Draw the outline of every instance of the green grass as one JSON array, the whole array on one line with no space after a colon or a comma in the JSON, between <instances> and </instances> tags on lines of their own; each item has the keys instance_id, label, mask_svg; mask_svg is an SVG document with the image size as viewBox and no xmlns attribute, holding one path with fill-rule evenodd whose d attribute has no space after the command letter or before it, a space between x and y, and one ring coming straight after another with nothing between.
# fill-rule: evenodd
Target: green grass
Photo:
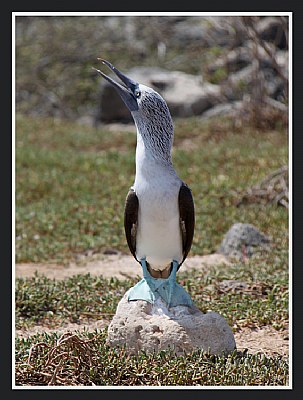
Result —
<instances>
[{"instance_id":1,"label":"green grass","mask_svg":"<svg viewBox=\"0 0 303 400\"><path fill-rule=\"evenodd\" d=\"M98 252L113 248L129 254L123 230L123 210L125 197L134 180L135 168L135 151L136 137L132 132L113 133L103 129L95 129L64 122L56 122L52 120L27 118L19 115L16 119L16 262L40 262L47 261L68 262L89 249ZM265 233L275 238L276 242L286 246L288 234L287 210L270 206L251 205L235 208L234 203L239 192L254 184L288 161L287 136L279 132L257 132L250 130L227 135L233 128L229 123L203 124L197 119L177 122L173 158L175 167L179 175L192 189L196 208L196 226L191 255L213 253L219 245L225 233L234 222L252 223ZM193 148L187 149L183 139L190 139Z\"/></svg>"},{"instance_id":2,"label":"green grass","mask_svg":"<svg viewBox=\"0 0 303 400\"><path fill-rule=\"evenodd\" d=\"M219 313L224 317L235 332L245 327L261 327L265 325L270 326L278 330L286 329L288 321L288 279L286 259L281 254L280 261L273 265L271 263L272 254L246 263L238 263L230 266L222 265L203 274L199 271L183 272L178 272L178 280L186 289L199 309L204 312L211 310ZM79 323L87 322L101 318L110 321L115 312L118 303L127 289L134 285L139 279L119 280L115 278L107 279L100 276L94 277L89 274L74 276L64 280L54 280L38 275L32 278L16 279L16 328L28 328L34 325L46 325L55 327L68 322ZM247 283L248 288L224 292L220 288L220 282L232 279ZM274 251L277 259L279 251Z\"/></svg>"},{"instance_id":3,"label":"green grass","mask_svg":"<svg viewBox=\"0 0 303 400\"><path fill-rule=\"evenodd\" d=\"M227 356L216 356L205 354L201 351L197 351L177 357L169 350L148 354L142 352L137 356L127 355L124 348L111 348L106 343L107 331L102 332L87 332L77 333L77 341L70 336L61 347L56 349L57 333L36 335L26 339L17 339L16 360L16 375L17 385L29 385L34 386L47 385L53 377L52 385L144 386L228 386L283 386L288 384L288 366L286 361L281 357L272 358L260 353L253 355L245 353L234 352ZM50 362L56 358L57 363L62 360L60 368L56 369L55 365ZM29 350L33 345L37 347L29 359ZM37 346L37 342L43 344Z\"/></svg>"},{"instance_id":4,"label":"green grass","mask_svg":"<svg viewBox=\"0 0 303 400\"><path fill-rule=\"evenodd\" d=\"M93 277L89 274L85 275L77 275L61 281L52 280L42 276L37 276L27 279L16 279L16 328L29 327L33 325L42 324L52 326L59 325L66 322L80 322L103 318L110 319L114 313L118 302L126 290L136 281L120 281L116 278L106 279L99 277Z\"/></svg>"},{"instance_id":5,"label":"green grass","mask_svg":"<svg viewBox=\"0 0 303 400\"><path fill-rule=\"evenodd\" d=\"M257 132L249 128L240 132L234 129L230 121L222 120L203 125L198 118L177 121L173 157L175 167L179 175L192 188L196 210L196 224L194 240L190 255L211 253L217 249L226 231L236 222L251 223L273 239L270 252L261 252L249 261L217 266L206 271L178 272L178 280L190 294L198 308L204 312L210 310L220 313L235 332L247 327L269 326L277 330L286 330L288 322L288 210L272 205L252 204L236 207L235 203L241 192L258 182L271 172L288 162L288 138L280 131ZM123 229L123 207L126 194L134 179L136 136L131 132L115 133L102 129L94 129L70 123L44 119L34 119L18 115L16 119L16 262L55 262L68 263L89 249L97 253L112 247L129 255ZM78 342L69 343L61 354L71 354L70 358L62 361L61 370L54 370L54 364L49 362L49 355L58 338L57 333L36 335L26 339L16 338L16 385L46 385L51 376L57 375L57 385L158 385L271 386L288 384L288 363L284 358L235 352L228 356L211 356L198 351L175 358L168 350L152 355L127 356L124 350L106 346L106 329L101 332L76 334ZM122 296L138 279L122 280L80 275L60 281L52 280L37 274L34 278L16 279L16 329L25 329L40 325L56 328L68 322L82 323L100 319L110 321ZM230 279L246 282L246 288L223 292L220 283ZM38 342L42 344L28 363L30 348ZM88 364L86 350L92 355Z\"/></svg>"},{"instance_id":6,"label":"green grass","mask_svg":"<svg viewBox=\"0 0 303 400\"><path fill-rule=\"evenodd\" d=\"M265 386L288 385L288 361L280 356L269 357L261 353L254 354L235 352L227 356L212 356L196 351L176 357L168 350L153 355L142 352L137 356L127 356L123 348L112 348L106 345L107 328L101 332L75 332L77 341L81 341L78 349L73 345L64 352L61 347L61 354L72 353L76 360L62 360L62 370L55 385L108 385L119 386L152 385L167 386L174 385L189 386L202 385L237 386L254 385ZM201 274L201 271L179 272L178 280L191 295L197 307L204 312L210 310L220 313L227 321L234 333L246 327L254 328L271 327L277 330L286 330L288 325L288 278L286 253L275 248L272 254L264 254L246 263L239 263L228 266L222 265ZM118 303L127 289L136 283L138 279L119 280L115 278L107 279L86 274L71 277L62 281L52 280L42 276L16 280L16 328L28 328L37 325L55 328L70 322L82 324L102 319L110 323ZM51 362L47 364L51 347L59 337L56 333L51 334L43 333L26 339L16 338L16 385L45 385L56 370ZM234 279L248 284L245 289L223 292L219 283L227 279ZM89 350L93 355L91 363L87 365L87 355L81 353L83 349L80 344L90 339ZM31 359L30 366L27 361L30 349L38 343L42 343L38 353ZM48 377L44 375L45 371L49 373Z\"/></svg>"}]
</instances>

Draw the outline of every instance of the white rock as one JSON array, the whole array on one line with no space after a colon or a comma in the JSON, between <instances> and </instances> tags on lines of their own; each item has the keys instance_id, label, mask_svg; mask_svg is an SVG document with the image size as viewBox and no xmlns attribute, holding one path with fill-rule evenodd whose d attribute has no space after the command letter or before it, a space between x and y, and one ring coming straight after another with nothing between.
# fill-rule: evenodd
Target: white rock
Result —
<instances>
[{"instance_id":1,"label":"white rock","mask_svg":"<svg viewBox=\"0 0 303 400\"><path fill-rule=\"evenodd\" d=\"M132 301L127 300L128 291L123 297L119 303L115 314L109 326L108 331L107 343L111 346L124 347L129 354L136 354L142 350L149 353L155 351L170 349L177 355L200 349L211 354L231 353L236 347L235 339L232 332L225 319L217 313L213 312L208 312L204 314L194 306L194 308L189 308L185 306L181 306L173 307L168 310L164 302L159 298L154 305L142 300Z\"/></svg>"},{"instance_id":2,"label":"white rock","mask_svg":"<svg viewBox=\"0 0 303 400\"><path fill-rule=\"evenodd\" d=\"M160 93L167 103L171 113L172 117L187 117L195 115L201 115L203 112L224 100L222 95L220 86L203 81L202 76L191 75L180 71L169 71L161 68L145 67L137 67L125 72L125 74L134 80L150 87ZM100 86L99 108L97 112L96 120L104 122L123 121L123 122L132 121L131 115L112 85L103 79ZM111 75L116 80L115 76Z\"/></svg>"}]
</instances>

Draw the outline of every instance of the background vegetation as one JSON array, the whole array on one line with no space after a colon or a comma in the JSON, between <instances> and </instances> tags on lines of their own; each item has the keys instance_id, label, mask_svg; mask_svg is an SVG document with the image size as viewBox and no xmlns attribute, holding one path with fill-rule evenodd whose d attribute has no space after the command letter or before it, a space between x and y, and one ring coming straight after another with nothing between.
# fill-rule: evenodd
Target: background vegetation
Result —
<instances>
[{"instance_id":1,"label":"background vegetation","mask_svg":"<svg viewBox=\"0 0 303 400\"><path fill-rule=\"evenodd\" d=\"M287 126L287 107L282 105L288 104L288 77L280 62L281 50L288 52L288 24L287 17L280 17L271 25L271 17L267 18L269 25L261 34L258 28L259 24L265 21L265 17L194 17L172 16L78 17L59 17L55 16L41 17L16 17L16 101L17 111L35 116L50 116L91 122L96 116L98 99L100 88L100 78L91 68L100 66L99 57L109 60L124 72L136 66L158 67L173 71L177 70L200 76L206 81L221 85L222 91L227 100L238 100L249 99L246 111L242 117L246 123L260 127L277 123ZM275 97L279 101L268 111L266 100L267 92L272 90L273 77L280 79L280 88ZM252 70L249 84L244 76L234 83L229 80L229 76L243 67L255 64L257 68ZM248 55L242 55L243 45L248 51ZM233 61L235 52L238 53L237 62Z\"/></svg>"}]
</instances>

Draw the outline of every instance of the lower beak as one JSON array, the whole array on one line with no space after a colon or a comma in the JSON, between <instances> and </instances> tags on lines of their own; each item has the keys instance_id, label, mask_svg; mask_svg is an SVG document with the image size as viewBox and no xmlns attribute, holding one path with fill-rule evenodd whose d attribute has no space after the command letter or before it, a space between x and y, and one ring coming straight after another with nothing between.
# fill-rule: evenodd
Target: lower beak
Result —
<instances>
[{"instance_id":1,"label":"lower beak","mask_svg":"<svg viewBox=\"0 0 303 400\"><path fill-rule=\"evenodd\" d=\"M114 80L99 70L94 68L98 73L110 83L112 84L124 102L127 107L131 112L138 110L138 106L137 101L133 93L134 89L139 85L131 79L126 76L116 68L112 64L105 60L101 60L103 64L107 65L120 79L125 85L124 87L119 83L114 81Z\"/></svg>"}]
</instances>

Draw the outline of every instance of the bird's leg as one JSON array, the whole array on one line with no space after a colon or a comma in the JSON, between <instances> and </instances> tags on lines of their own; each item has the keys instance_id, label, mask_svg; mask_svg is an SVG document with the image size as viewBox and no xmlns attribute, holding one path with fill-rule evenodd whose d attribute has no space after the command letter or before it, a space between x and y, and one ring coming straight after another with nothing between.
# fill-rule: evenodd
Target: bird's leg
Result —
<instances>
[{"instance_id":1,"label":"bird's leg","mask_svg":"<svg viewBox=\"0 0 303 400\"><path fill-rule=\"evenodd\" d=\"M145 257L140 260L141 267L142 265L143 275L143 279L140 280L135 286L131 288L128 295L128 299L129 301L134 300L143 300L147 301L151 303L154 303L156 297L154 291L154 289L153 280L148 271L147 263Z\"/></svg>"},{"instance_id":2,"label":"bird's leg","mask_svg":"<svg viewBox=\"0 0 303 400\"><path fill-rule=\"evenodd\" d=\"M140 261L141 267L142 265L143 275L144 279L148 279L149 278L149 274L147 266L146 258L142 258Z\"/></svg>"},{"instance_id":3,"label":"bird's leg","mask_svg":"<svg viewBox=\"0 0 303 400\"><path fill-rule=\"evenodd\" d=\"M172 264L172 268L170 276L168 278L169 282L168 283L168 291L169 289L168 298L168 308L170 308L173 294L176 284L176 277L178 266L179 265L177 261L173 260Z\"/></svg>"}]
</instances>

